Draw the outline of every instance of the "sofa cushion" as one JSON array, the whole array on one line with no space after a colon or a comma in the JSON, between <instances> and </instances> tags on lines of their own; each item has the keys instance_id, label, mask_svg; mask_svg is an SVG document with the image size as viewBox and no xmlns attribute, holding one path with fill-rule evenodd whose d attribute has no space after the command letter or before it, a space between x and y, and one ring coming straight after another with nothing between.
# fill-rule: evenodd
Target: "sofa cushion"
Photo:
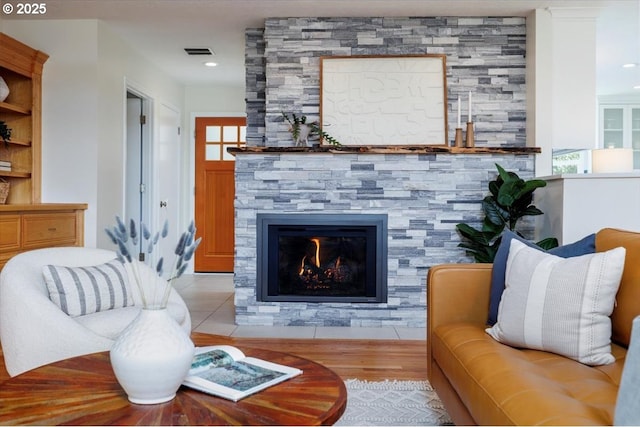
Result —
<instances>
[{"instance_id":1,"label":"sofa cushion","mask_svg":"<svg viewBox=\"0 0 640 427\"><path fill-rule=\"evenodd\" d=\"M491 284L489 315L487 323L491 326L497 321L498 307L505 285L505 277L507 260L511 241L513 239L520 241L531 247L541 249L533 242L525 239L507 229L502 233L501 242L495 256L493 264ZM576 242L551 249L547 252L565 258L583 255L595 252L595 234L591 234Z\"/></svg>"},{"instance_id":2,"label":"sofa cushion","mask_svg":"<svg viewBox=\"0 0 640 427\"><path fill-rule=\"evenodd\" d=\"M517 349L499 343L486 334L482 326L465 323L450 323L436 328L431 336L433 358L478 425L611 425L626 349L617 345L611 347L616 362L608 365L591 367L556 354L528 349Z\"/></svg>"},{"instance_id":3,"label":"sofa cushion","mask_svg":"<svg viewBox=\"0 0 640 427\"><path fill-rule=\"evenodd\" d=\"M505 280L506 286L500 303L497 323L486 331L496 340L513 346L548 351L563 355L589 365L611 364L614 360L611 354L611 323L610 319L624 264L625 248L616 248L605 252L564 259L530 247L514 239L511 243Z\"/></svg>"},{"instance_id":4,"label":"sofa cushion","mask_svg":"<svg viewBox=\"0 0 640 427\"><path fill-rule=\"evenodd\" d=\"M49 265L43 266L43 273L50 299L64 312L72 317L81 316L97 312L134 305L129 284L128 275L124 266L119 260L113 260L106 263L94 266L72 267Z\"/></svg>"},{"instance_id":5,"label":"sofa cushion","mask_svg":"<svg viewBox=\"0 0 640 427\"><path fill-rule=\"evenodd\" d=\"M599 231L596 236L596 249L599 253L620 246L626 248L625 264L620 286L616 299L616 305L611 317L612 323L612 341L627 347L629 346L633 319L640 314L640 233L609 228L605 228Z\"/></svg>"}]
</instances>

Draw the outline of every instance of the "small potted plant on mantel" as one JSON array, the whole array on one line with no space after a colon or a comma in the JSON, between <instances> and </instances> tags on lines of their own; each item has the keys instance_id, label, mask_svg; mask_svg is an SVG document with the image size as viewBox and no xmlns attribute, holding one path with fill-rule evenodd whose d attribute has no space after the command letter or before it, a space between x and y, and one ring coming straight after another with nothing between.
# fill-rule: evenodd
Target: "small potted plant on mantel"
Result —
<instances>
[{"instance_id":1,"label":"small potted plant on mantel","mask_svg":"<svg viewBox=\"0 0 640 427\"><path fill-rule=\"evenodd\" d=\"M289 130L292 136L296 146L310 146L309 142L309 138L315 136L319 136L328 143L335 146L341 146L340 142L321 129L320 124L316 121L308 123L305 115L298 116L292 113L290 118L286 113L282 112L282 114L285 119L290 125Z\"/></svg>"}]
</instances>

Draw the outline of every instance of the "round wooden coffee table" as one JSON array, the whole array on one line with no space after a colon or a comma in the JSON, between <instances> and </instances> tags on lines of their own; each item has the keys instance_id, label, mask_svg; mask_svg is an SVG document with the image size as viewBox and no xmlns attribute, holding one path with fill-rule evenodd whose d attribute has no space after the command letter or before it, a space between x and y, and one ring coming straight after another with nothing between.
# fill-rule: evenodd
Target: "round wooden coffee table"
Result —
<instances>
[{"instance_id":1,"label":"round wooden coffee table","mask_svg":"<svg viewBox=\"0 0 640 427\"><path fill-rule=\"evenodd\" d=\"M173 401L155 405L141 405L131 404L114 376L107 352L85 355L50 364L9 379L0 385L0 424L29 424L52 425L62 424L83 425L329 425L335 423L345 411L347 396L345 386L340 377L329 369L315 362L289 354L260 349L240 348L247 355L302 369L303 374L238 401L234 402L182 387ZM199 339L198 345L217 345L214 335L206 344Z\"/></svg>"}]
</instances>

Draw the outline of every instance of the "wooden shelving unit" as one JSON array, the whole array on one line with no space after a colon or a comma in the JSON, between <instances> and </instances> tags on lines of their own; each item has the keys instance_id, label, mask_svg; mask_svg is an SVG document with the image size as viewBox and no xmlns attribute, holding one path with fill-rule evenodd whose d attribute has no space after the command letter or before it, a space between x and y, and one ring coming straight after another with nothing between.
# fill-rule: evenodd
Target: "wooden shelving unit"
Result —
<instances>
[{"instance_id":1,"label":"wooden shelving unit","mask_svg":"<svg viewBox=\"0 0 640 427\"><path fill-rule=\"evenodd\" d=\"M84 242L84 212L87 208L87 204L77 203L41 203L41 98L43 65L48 58L46 54L30 47L0 32L0 75L5 81L10 90L10 95L0 105L0 119L6 122L12 133L8 147L0 140L0 160L11 162L12 167L11 171L0 171L0 178L10 183L9 195L5 203L0 206L0 270L11 257L19 253L34 249L55 246L82 246Z\"/></svg>"},{"instance_id":2,"label":"wooden shelving unit","mask_svg":"<svg viewBox=\"0 0 640 427\"><path fill-rule=\"evenodd\" d=\"M13 132L8 147L0 141L0 160L11 162L12 167L11 171L0 171L0 177L11 184L6 204L27 204L40 203L41 199L41 85L43 65L48 58L46 54L30 47L0 32L0 74L10 89L9 97L0 103L0 117Z\"/></svg>"}]
</instances>

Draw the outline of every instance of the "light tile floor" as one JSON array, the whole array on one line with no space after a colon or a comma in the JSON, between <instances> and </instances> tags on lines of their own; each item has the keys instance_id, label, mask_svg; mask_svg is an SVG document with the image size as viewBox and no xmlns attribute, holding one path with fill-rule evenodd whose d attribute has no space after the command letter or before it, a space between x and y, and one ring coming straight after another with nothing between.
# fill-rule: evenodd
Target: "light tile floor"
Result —
<instances>
[{"instance_id":1,"label":"light tile floor","mask_svg":"<svg viewBox=\"0 0 640 427\"><path fill-rule=\"evenodd\" d=\"M426 332L424 328L390 327L341 327L287 326L239 326L235 324L233 274L194 274L182 276L174 282L175 288L185 301L190 311L192 319L192 330L198 332L237 337L288 338L363 339L426 340Z\"/></svg>"}]
</instances>

